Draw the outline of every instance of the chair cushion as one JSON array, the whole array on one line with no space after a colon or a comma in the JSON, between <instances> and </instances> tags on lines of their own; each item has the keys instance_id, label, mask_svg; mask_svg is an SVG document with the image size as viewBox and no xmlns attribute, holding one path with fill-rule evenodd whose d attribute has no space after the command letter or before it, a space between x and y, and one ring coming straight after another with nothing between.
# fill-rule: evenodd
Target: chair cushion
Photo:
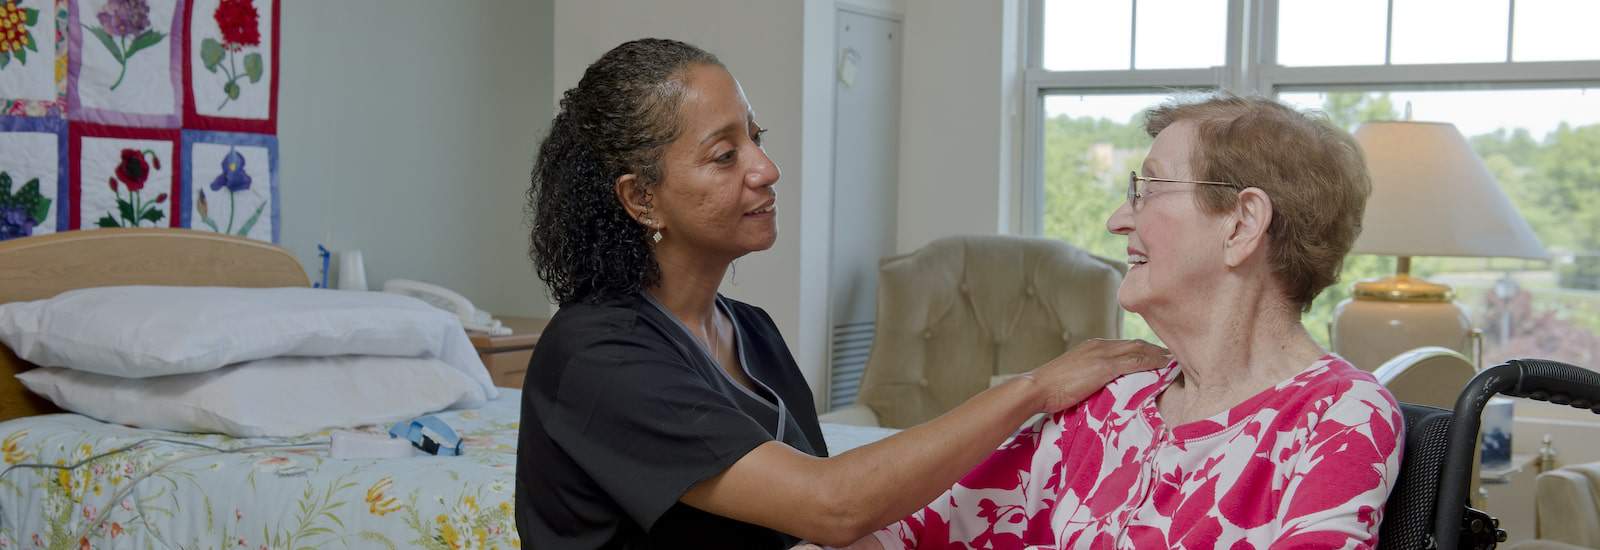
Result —
<instances>
[{"instance_id":1,"label":"chair cushion","mask_svg":"<svg viewBox=\"0 0 1600 550\"><path fill-rule=\"evenodd\" d=\"M1057 240L1003 236L975 236L940 239L911 254L883 260L880 271L876 338L864 373L860 401L875 410L883 426L901 428L924 422L951 409L988 387L993 376L1027 372L1088 338L1114 338L1120 335L1121 311L1115 296L1122 277L1122 264L1093 256Z\"/></svg>"}]
</instances>

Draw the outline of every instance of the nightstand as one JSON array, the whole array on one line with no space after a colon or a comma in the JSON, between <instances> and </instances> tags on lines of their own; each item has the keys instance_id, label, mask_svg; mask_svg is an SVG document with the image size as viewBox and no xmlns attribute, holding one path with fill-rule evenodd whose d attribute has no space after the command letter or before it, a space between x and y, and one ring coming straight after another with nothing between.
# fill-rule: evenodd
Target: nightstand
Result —
<instances>
[{"instance_id":1,"label":"nightstand","mask_svg":"<svg viewBox=\"0 0 1600 550\"><path fill-rule=\"evenodd\" d=\"M483 332L468 331L469 338L487 369L496 386L515 389L521 389L525 372L528 366L534 348L549 319L537 318L499 317L503 324L513 330L512 334L503 336L491 336Z\"/></svg>"}]
</instances>

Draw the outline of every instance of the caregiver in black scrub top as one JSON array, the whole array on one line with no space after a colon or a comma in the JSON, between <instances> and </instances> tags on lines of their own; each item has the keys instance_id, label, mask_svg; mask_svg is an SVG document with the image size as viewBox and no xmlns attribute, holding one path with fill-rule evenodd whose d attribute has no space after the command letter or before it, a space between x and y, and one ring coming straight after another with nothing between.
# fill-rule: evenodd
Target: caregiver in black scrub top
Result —
<instances>
[{"instance_id":1,"label":"caregiver in black scrub top","mask_svg":"<svg viewBox=\"0 0 1600 550\"><path fill-rule=\"evenodd\" d=\"M821 434L811 394L774 322L762 309L723 297L716 292L733 259L772 247L776 237L778 168L761 148L764 131L736 80L713 55L680 41L649 39L623 43L587 68L578 86L565 92L533 172L531 256L560 308L542 335L525 377L514 510L521 540L528 548L788 548L803 539L841 546L915 511L949 488L1032 414L1069 408L1117 375L1164 365L1163 349L1139 342L1098 341L1083 345L1026 375L977 395L950 413L881 441L830 459Z\"/></svg>"}]
</instances>

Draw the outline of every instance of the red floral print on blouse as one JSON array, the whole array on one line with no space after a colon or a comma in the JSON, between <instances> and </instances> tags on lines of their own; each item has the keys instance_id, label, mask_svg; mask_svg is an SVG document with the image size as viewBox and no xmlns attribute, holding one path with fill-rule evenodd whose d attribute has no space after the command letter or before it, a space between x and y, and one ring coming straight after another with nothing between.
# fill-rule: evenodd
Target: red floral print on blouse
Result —
<instances>
[{"instance_id":1,"label":"red floral print on blouse","mask_svg":"<svg viewBox=\"0 0 1600 550\"><path fill-rule=\"evenodd\" d=\"M1376 548L1381 511L1399 472L1403 422L1396 402L1371 375L1330 354L1299 374L1215 416L1168 429L1159 416L1154 398L1177 377L1176 363L1161 370L1122 377L1077 406L1025 427L953 488L919 512L874 534L886 548L1036 548L1145 549Z\"/></svg>"}]
</instances>

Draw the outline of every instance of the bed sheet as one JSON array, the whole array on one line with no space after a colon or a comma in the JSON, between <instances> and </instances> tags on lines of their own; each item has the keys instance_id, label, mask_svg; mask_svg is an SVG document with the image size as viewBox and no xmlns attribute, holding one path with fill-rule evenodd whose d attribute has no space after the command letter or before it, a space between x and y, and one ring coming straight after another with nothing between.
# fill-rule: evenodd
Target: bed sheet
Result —
<instances>
[{"instance_id":1,"label":"bed sheet","mask_svg":"<svg viewBox=\"0 0 1600 550\"><path fill-rule=\"evenodd\" d=\"M16 467L0 478L0 549L165 548L299 549L308 548L420 548L441 550L521 547L512 515L520 391L508 390L482 408L437 414L464 438L463 456L392 459L336 459L327 454L328 432L295 438L235 438L138 429L104 423L76 414L43 415L0 423L0 471L18 464L70 464L152 438L234 449L252 446L311 444L310 448L265 450L225 454L165 441L147 442L129 451L101 458L72 472ZM824 435L834 455L881 438L895 430L823 424Z\"/></svg>"}]
</instances>

